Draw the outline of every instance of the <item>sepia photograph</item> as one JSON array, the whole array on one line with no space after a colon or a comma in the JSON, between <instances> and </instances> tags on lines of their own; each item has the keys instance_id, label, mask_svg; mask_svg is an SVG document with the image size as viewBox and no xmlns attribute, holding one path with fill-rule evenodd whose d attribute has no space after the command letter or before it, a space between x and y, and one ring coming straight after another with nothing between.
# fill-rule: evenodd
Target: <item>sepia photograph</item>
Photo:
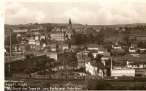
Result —
<instances>
[{"instance_id":1,"label":"sepia photograph","mask_svg":"<svg viewBox=\"0 0 146 91\"><path fill-rule=\"evenodd\" d=\"M4 49L4 62L3 66L4 80L4 91L65 91L96 90L146 90L146 0L83 0L59 0L37 0L39 1L32 0L28 1L20 0L13 1L9 0L6 0L3 5L4 11Z\"/></svg>"}]
</instances>

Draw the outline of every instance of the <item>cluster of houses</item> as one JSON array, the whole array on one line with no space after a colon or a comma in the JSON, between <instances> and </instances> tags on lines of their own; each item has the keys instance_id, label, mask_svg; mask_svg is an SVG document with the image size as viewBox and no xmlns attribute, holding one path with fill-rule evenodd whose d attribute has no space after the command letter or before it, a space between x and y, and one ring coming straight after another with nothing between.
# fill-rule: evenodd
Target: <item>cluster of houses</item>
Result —
<instances>
[{"instance_id":1,"label":"cluster of houses","mask_svg":"<svg viewBox=\"0 0 146 91\"><path fill-rule=\"evenodd\" d=\"M112 57L112 59L115 60L113 61L118 63L113 63L114 65L115 66L111 67L111 76L135 76L139 75L144 76L146 75L146 53L145 55L146 51L146 48L140 48L135 44L131 44L131 46L126 48L128 48L128 50L124 55L116 56ZM125 52L125 46L122 46L117 43L114 45L112 45L112 49L116 50L117 51L122 53Z\"/></svg>"},{"instance_id":2,"label":"cluster of houses","mask_svg":"<svg viewBox=\"0 0 146 91\"><path fill-rule=\"evenodd\" d=\"M23 54L33 54L36 56L40 56L45 55L56 60L58 60L58 55L64 52L68 51L72 52L80 48L85 46L73 45L72 45L65 43L65 40L70 39L72 38L70 37L76 33L74 32L79 32L78 30L74 30L72 27L70 19L69 21L69 27L64 29L54 28L51 32L43 31L39 32L40 28L36 29L21 29L13 30L13 34L14 32L17 36L17 38L20 38L21 36L21 42L18 44L14 44L12 47L13 54L18 54L16 53ZM138 48L132 45L128 48L129 53L123 56L119 57L111 57L111 53L106 50L102 45L94 44L88 44L84 50L77 52L76 56L78 63L77 69L84 68L85 68L86 72L87 72L92 75L107 76L108 74L108 70L106 66L106 62L113 60L115 61L117 60L123 62L121 61L126 60L126 65L123 67L120 65L114 67L113 68L111 64L111 71L110 69L111 75L112 76L124 76L122 75L131 76L135 76L135 69L139 69L138 68L142 69L146 68L146 61L144 57L146 56L145 54L137 54L138 49L140 52L141 53L145 51L146 51L146 49L144 48ZM122 46L117 43L114 45L112 45L112 50L115 50L122 53L126 50L124 50L124 46ZM95 60L99 55L101 56L100 61ZM146 72L146 71L141 71L145 74ZM136 59L137 59L137 61L133 61ZM141 61L139 60L144 59Z\"/></svg>"},{"instance_id":3,"label":"cluster of houses","mask_svg":"<svg viewBox=\"0 0 146 91\"><path fill-rule=\"evenodd\" d=\"M107 76L107 68L105 66L106 61L110 61L108 60L112 57L110 57L110 53L106 51L107 50L102 47L102 46L95 44L89 44L88 46L87 44L87 49L83 51L81 51L76 54L78 62L78 68L85 68L86 72L90 73L92 75ZM99 58L99 62L95 62L97 61L93 58L95 58L99 55L102 55L100 59ZM92 56L92 57L88 55L91 54Z\"/></svg>"},{"instance_id":4,"label":"cluster of houses","mask_svg":"<svg viewBox=\"0 0 146 91\"><path fill-rule=\"evenodd\" d=\"M15 32L15 29L14 32L15 33L17 33L17 36L25 38L27 41L26 43L26 41L22 43L21 44L21 45L28 44L32 50L33 52L33 50L38 51L44 48L48 45L51 45L51 51L56 51L56 47L55 46L57 45L54 45L58 42L61 42L65 48L66 47L68 47L62 43L67 39L68 37L69 39L72 34L71 32L69 33L70 32L60 31L56 31L54 30L48 33L41 33L38 31L34 31L32 33L30 29L29 32L30 32L29 35L26 35L27 31L24 31L25 33L25 36L23 36L24 32L22 35L21 33L23 32L19 33ZM16 47L14 44L14 48L15 50L13 51L18 51L20 50L16 50L20 48L19 47L18 44ZM54 43L51 42L56 42Z\"/></svg>"}]
</instances>

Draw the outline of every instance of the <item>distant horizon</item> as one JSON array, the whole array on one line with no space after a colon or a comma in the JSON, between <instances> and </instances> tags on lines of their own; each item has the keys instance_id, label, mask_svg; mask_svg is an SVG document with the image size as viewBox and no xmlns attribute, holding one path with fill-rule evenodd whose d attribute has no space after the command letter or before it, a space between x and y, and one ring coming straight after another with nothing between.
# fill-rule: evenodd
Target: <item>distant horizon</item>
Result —
<instances>
[{"instance_id":1,"label":"distant horizon","mask_svg":"<svg viewBox=\"0 0 146 91\"><path fill-rule=\"evenodd\" d=\"M146 3L138 2L133 2L133 0L117 0L114 2L109 2L107 3L102 1L94 2L49 2L6 2L5 5L5 23L8 24L27 24L32 22L33 23L37 22L42 23L50 22L53 23L67 23L69 18L71 18L72 22L75 23L85 24L92 25L107 25L124 24L141 23L146 22L146 9Z\"/></svg>"},{"instance_id":2,"label":"distant horizon","mask_svg":"<svg viewBox=\"0 0 146 91\"><path fill-rule=\"evenodd\" d=\"M35 23L31 23L19 24L6 24L6 23L3 25L21 25L34 24L36 23L41 24L48 24L46 23L51 24L69 24L66 22L55 22L57 23L46 22L42 23L36 22ZM134 24L146 24L146 22L144 23L127 23L115 24L103 24L103 26L106 25L104 26L109 25L121 25ZM72 24L76 24L85 25L87 24L75 23L72 22ZM96 24L94 25L98 25L100 24ZM91 25L89 24L88 24L86 25Z\"/></svg>"}]
</instances>

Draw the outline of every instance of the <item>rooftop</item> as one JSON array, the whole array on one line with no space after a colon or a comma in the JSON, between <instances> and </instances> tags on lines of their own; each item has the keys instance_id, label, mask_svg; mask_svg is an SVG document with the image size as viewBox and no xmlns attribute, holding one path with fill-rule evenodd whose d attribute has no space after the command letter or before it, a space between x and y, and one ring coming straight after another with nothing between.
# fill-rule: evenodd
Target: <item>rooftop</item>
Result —
<instances>
[{"instance_id":1,"label":"rooftop","mask_svg":"<svg viewBox=\"0 0 146 91\"><path fill-rule=\"evenodd\" d=\"M62 33L66 33L63 31L51 31L50 34Z\"/></svg>"},{"instance_id":2,"label":"rooftop","mask_svg":"<svg viewBox=\"0 0 146 91\"><path fill-rule=\"evenodd\" d=\"M86 46L91 47L99 47L99 45L97 44L89 44Z\"/></svg>"},{"instance_id":3,"label":"rooftop","mask_svg":"<svg viewBox=\"0 0 146 91\"><path fill-rule=\"evenodd\" d=\"M146 54L140 54L137 56L133 56L134 54L133 55L129 54L126 54L126 55L119 57L117 57L113 58L116 60L123 61L129 61L127 60L132 61L140 61L138 62L142 61L146 61ZM137 55L136 53L135 55Z\"/></svg>"}]
</instances>

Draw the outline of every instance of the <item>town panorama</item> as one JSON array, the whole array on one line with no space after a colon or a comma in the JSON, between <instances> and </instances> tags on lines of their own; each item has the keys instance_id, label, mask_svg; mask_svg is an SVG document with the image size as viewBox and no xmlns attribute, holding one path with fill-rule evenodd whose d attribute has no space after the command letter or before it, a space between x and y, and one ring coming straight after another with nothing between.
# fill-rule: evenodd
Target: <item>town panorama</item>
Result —
<instances>
[{"instance_id":1,"label":"town panorama","mask_svg":"<svg viewBox=\"0 0 146 91\"><path fill-rule=\"evenodd\" d=\"M67 18L67 21L63 21L66 23L38 23L40 22L21 24L4 24L5 42L4 46L5 50L4 61L5 73L5 91L56 91L71 90L75 91L84 90L146 90L146 23L117 24L105 25L98 25L82 24L74 22L74 18ZM20 7L24 9L24 13L27 10L23 7ZM78 10L74 9L77 13L78 13ZM10 13L15 13L14 11Z\"/></svg>"}]
</instances>

